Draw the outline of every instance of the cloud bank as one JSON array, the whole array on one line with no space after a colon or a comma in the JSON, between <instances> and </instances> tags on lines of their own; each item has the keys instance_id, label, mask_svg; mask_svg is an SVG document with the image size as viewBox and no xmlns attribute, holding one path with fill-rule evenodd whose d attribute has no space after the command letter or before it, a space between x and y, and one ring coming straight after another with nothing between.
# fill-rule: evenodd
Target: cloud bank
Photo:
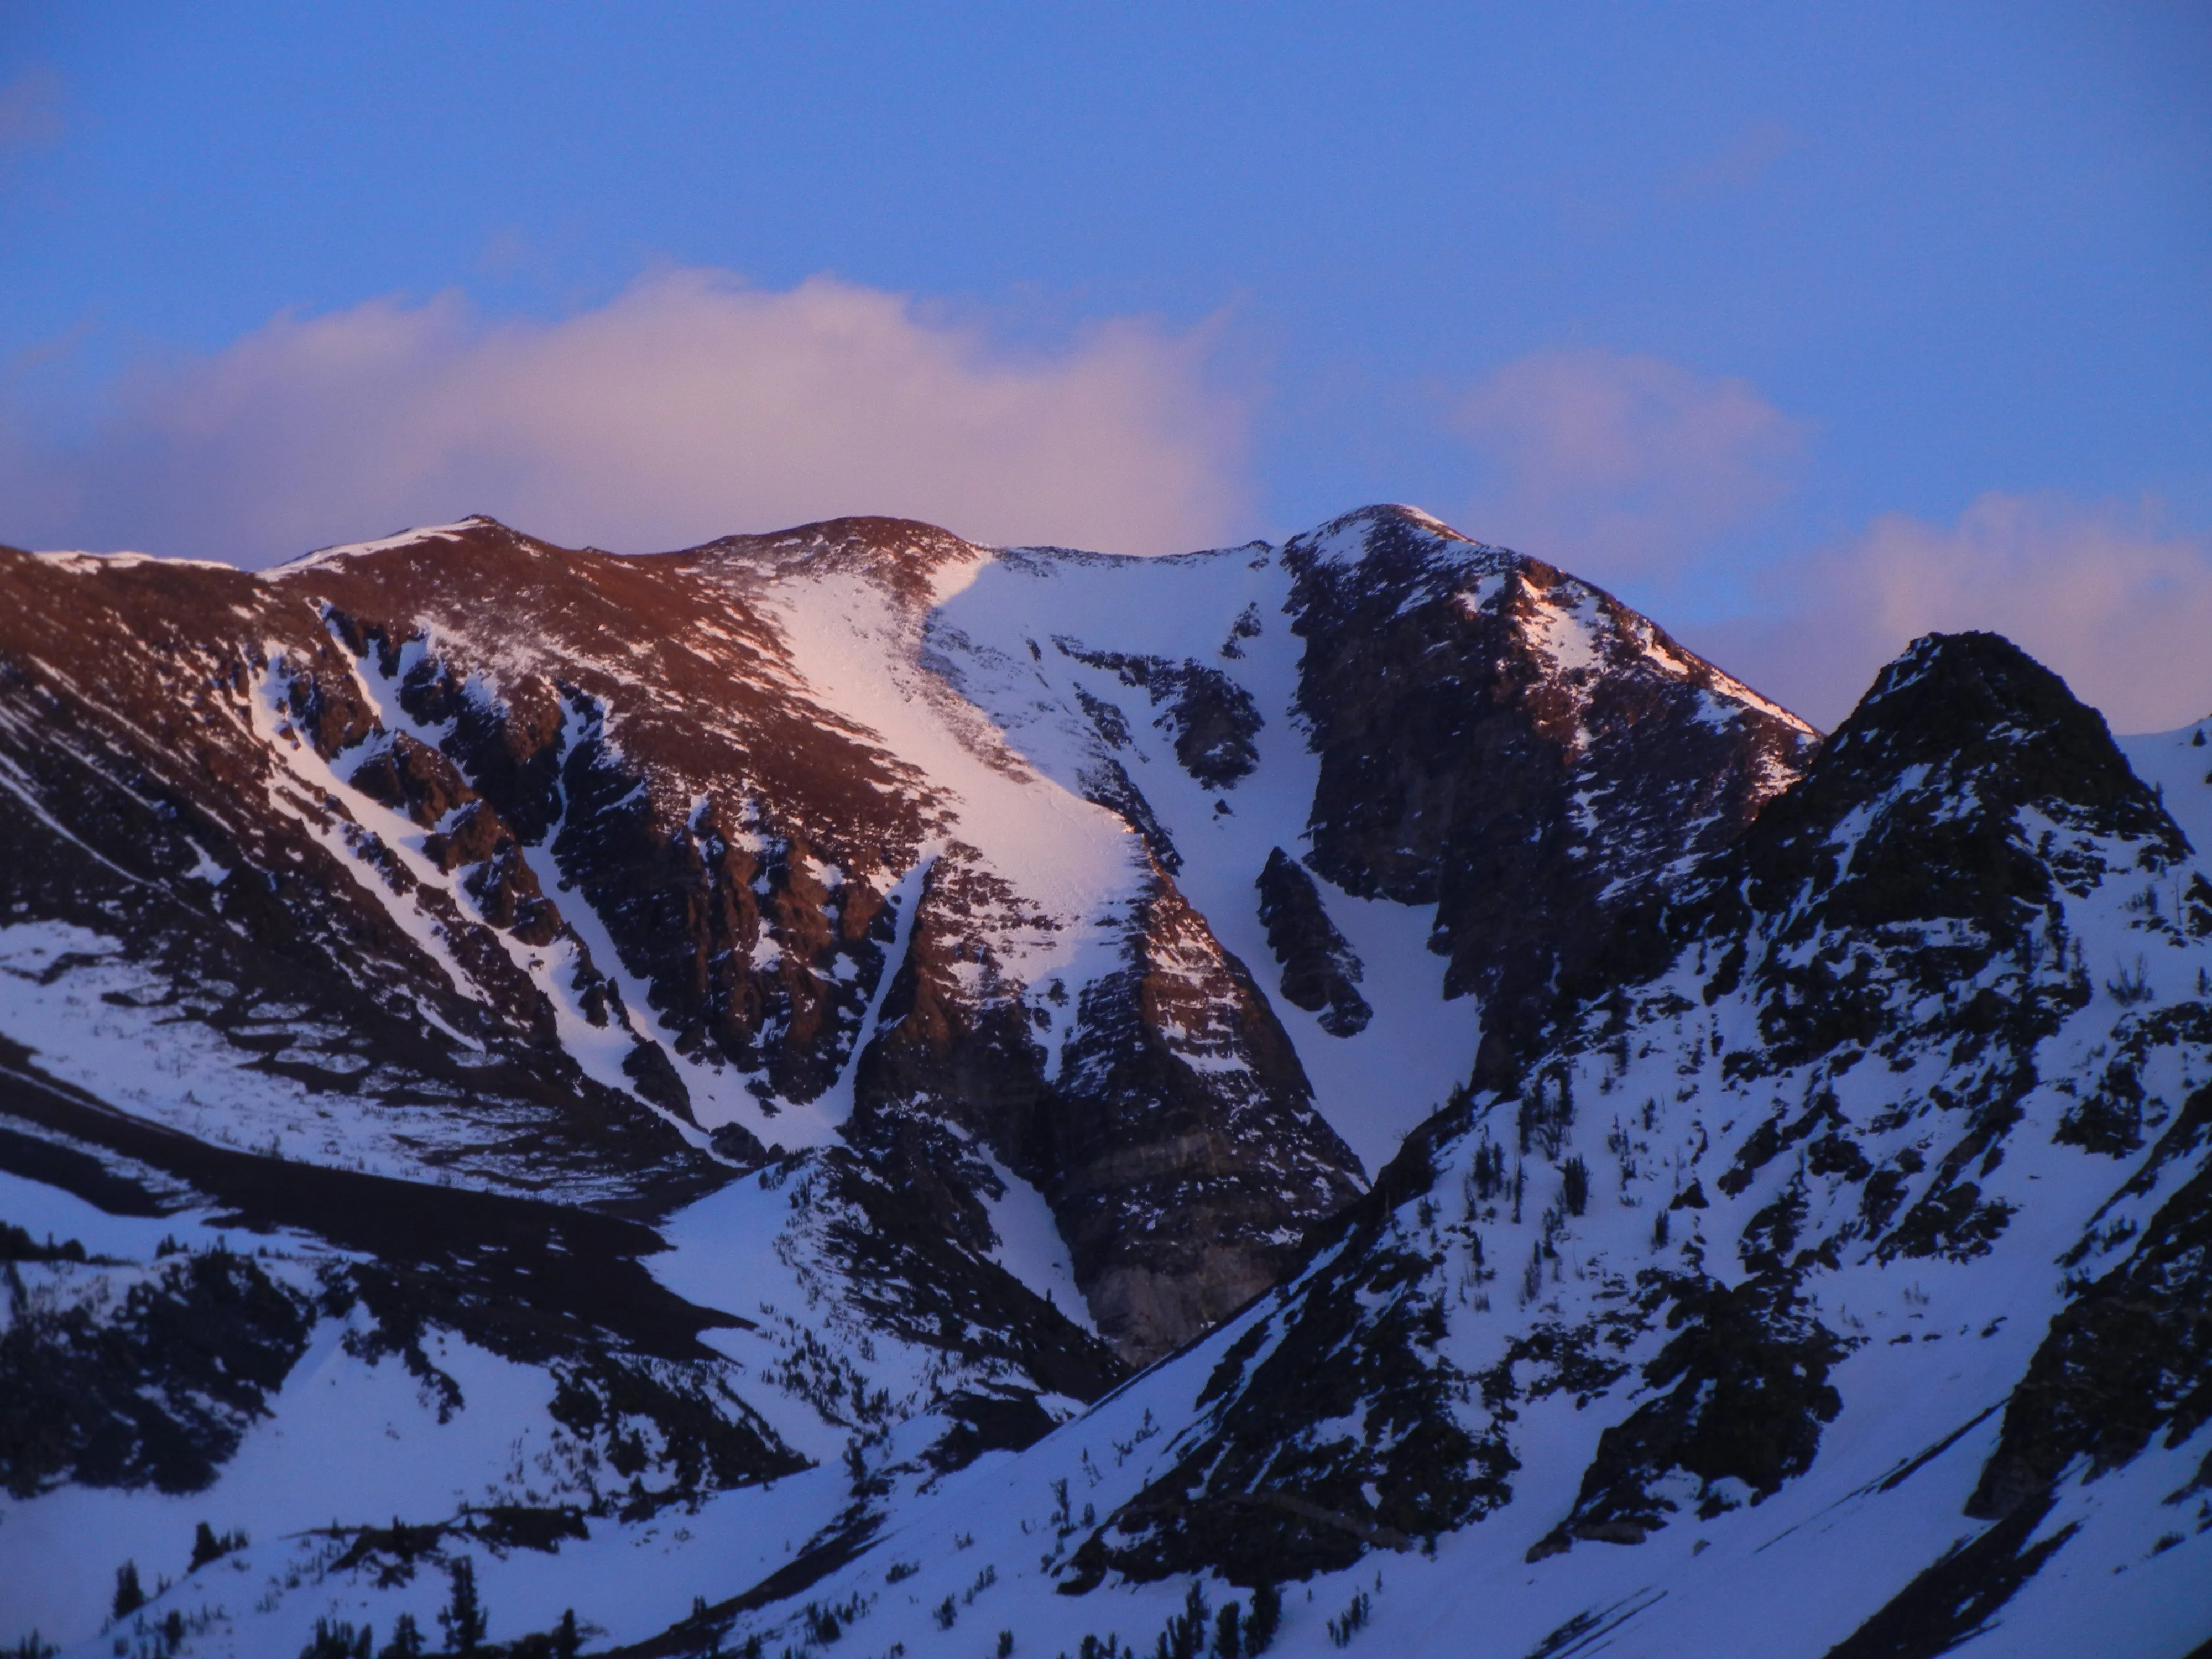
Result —
<instances>
[{"instance_id":1,"label":"cloud bank","mask_svg":"<svg viewBox=\"0 0 2212 1659\"><path fill-rule=\"evenodd\" d=\"M0 461L9 510L0 539L194 556L261 566L314 547L483 511L552 539L642 551L850 513L922 518L988 544L1046 540L1141 552L1179 550L1225 542L1249 511L1241 468L1246 410L1206 380L1206 339L1125 320L1097 325L1058 354L1016 357L995 350L978 329L931 321L901 296L822 276L785 293L753 289L721 273L685 269L647 278L605 306L553 324L487 323L456 293L416 306L381 299L318 319L282 317L219 353L128 379L106 417L71 443L41 443L17 432Z\"/></svg>"}]
</instances>

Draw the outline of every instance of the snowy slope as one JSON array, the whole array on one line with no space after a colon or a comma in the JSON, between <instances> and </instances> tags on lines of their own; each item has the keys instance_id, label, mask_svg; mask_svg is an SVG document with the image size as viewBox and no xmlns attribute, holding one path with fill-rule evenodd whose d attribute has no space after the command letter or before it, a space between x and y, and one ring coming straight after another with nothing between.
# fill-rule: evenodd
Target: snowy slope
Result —
<instances>
[{"instance_id":1,"label":"snowy slope","mask_svg":"<svg viewBox=\"0 0 2212 1659\"><path fill-rule=\"evenodd\" d=\"M2184 832L2200 857L2212 857L2212 717L2174 732L2120 738L2117 741L2136 775L2160 793L2161 803Z\"/></svg>"}]
</instances>

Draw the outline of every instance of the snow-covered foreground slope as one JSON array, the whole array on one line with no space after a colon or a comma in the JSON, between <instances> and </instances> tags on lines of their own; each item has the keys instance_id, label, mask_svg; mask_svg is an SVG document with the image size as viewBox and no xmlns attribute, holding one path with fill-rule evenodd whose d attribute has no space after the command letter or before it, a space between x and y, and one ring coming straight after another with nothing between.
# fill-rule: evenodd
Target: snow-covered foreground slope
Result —
<instances>
[{"instance_id":1,"label":"snow-covered foreground slope","mask_svg":"<svg viewBox=\"0 0 2212 1659\"><path fill-rule=\"evenodd\" d=\"M1895 667L1832 746L1593 587L1402 508L1374 508L1291 541L1154 561L975 546L923 526L856 520L636 559L550 547L482 520L325 553L272 574L0 553L0 1198L9 1296L0 1347L0 1638L37 1628L73 1654L294 1656L330 1622L428 1632L470 1561L498 1640L554 1645L566 1609L593 1651L1085 1655L1222 1647L1221 1609L1282 1591L1279 1651L1935 1653L1988 1623L1980 1651L2179 1653L2212 1628L2200 1595L2205 1091L2208 1057L2203 782L2191 732L2128 744L2170 818L2063 687L1996 641L1932 641ZM104 1627L125 1560L154 1599Z\"/></svg>"}]
</instances>

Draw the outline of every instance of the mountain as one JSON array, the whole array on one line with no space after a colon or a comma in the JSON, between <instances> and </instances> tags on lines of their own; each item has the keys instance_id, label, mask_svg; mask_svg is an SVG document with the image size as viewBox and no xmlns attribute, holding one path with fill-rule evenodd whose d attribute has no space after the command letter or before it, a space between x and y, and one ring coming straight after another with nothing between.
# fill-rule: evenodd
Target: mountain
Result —
<instances>
[{"instance_id":1,"label":"mountain","mask_svg":"<svg viewBox=\"0 0 2212 1659\"><path fill-rule=\"evenodd\" d=\"M1284 1652L1385 1640L1462 1652L1471 1607L1495 1652L2182 1652L2212 1632L2202 1553L2212 886L2196 868L2212 794L2192 732L2119 747L2057 678L1992 635L1920 641L1828 741L1594 586L1404 508L1367 508L1289 541L1157 560L973 545L928 526L856 519L649 556L559 548L478 519L247 573L173 561L0 552L0 1208L11 1301L0 1345L0 1598L73 1652L282 1654L406 1613L427 1633L468 1559L501 1641L578 1616L592 1650L1096 1653L1221 1649L1279 1586ZM123 1561L156 1596L102 1629Z\"/></svg>"}]
</instances>

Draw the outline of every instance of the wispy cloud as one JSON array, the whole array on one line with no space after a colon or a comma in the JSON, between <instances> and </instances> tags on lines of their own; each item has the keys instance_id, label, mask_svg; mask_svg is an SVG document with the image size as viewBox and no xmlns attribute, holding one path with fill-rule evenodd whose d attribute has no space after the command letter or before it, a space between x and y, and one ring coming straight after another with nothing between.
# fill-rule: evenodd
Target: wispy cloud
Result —
<instances>
[{"instance_id":1,"label":"wispy cloud","mask_svg":"<svg viewBox=\"0 0 2212 1659\"><path fill-rule=\"evenodd\" d=\"M1832 726L1847 713L1881 665L1920 633L1981 629L2004 634L2054 670L2122 732L2171 729L2212 711L2212 537L2172 528L2147 509L2082 503L2060 495L1984 495L1948 526L1896 514L1878 517L1861 536L1781 573L1763 617L1686 631L1692 642L1817 722Z\"/></svg>"},{"instance_id":2,"label":"wispy cloud","mask_svg":"<svg viewBox=\"0 0 2212 1659\"><path fill-rule=\"evenodd\" d=\"M1510 543L1601 580L1618 581L1662 573L1704 552L1712 538L1744 523L1792 488L1804 431L1744 380L1703 377L1661 358L1584 349L1538 354L1507 364L1468 393L1455 408L1456 422L1488 464L1492 481L1465 510L1468 525L1487 539Z\"/></svg>"},{"instance_id":3,"label":"wispy cloud","mask_svg":"<svg viewBox=\"0 0 2212 1659\"><path fill-rule=\"evenodd\" d=\"M876 512L924 518L987 542L1072 541L1140 553L1181 550L1226 539L1249 510L1241 468L1247 411L1207 379L1207 338L1126 319L1097 324L1057 353L1015 356L997 349L980 329L926 319L902 296L824 277L783 292L760 291L719 272L684 269L645 279L607 305L550 325L488 322L454 293L416 306L383 299L318 319L280 318L216 356L142 374L120 389L110 418L61 449L17 438L0 460L32 522L0 526L4 539L118 546L264 563L317 545L483 510L550 538L629 549L668 546L842 514Z\"/></svg>"},{"instance_id":4,"label":"wispy cloud","mask_svg":"<svg viewBox=\"0 0 2212 1659\"><path fill-rule=\"evenodd\" d=\"M1666 199L1677 201L1749 188L1758 183L1778 161L1802 144L1799 135L1778 122L1768 119L1752 122L1717 153L1681 172L1662 193Z\"/></svg>"}]
</instances>

